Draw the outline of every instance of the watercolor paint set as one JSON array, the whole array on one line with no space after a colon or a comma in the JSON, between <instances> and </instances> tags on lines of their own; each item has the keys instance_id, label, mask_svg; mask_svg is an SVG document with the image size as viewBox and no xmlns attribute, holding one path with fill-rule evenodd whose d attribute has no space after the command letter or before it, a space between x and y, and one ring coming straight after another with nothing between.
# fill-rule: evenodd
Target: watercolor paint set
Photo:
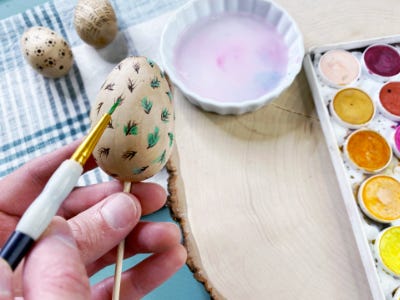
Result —
<instances>
[{"instance_id":1,"label":"watercolor paint set","mask_svg":"<svg viewBox=\"0 0 400 300\"><path fill-rule=\"evenodd\" d=\"M374 299L385 300L400 299L400 152L400 35L382 38L311 48L303 62L325 138L341 191Z\"/></svg>"}]
</instances>

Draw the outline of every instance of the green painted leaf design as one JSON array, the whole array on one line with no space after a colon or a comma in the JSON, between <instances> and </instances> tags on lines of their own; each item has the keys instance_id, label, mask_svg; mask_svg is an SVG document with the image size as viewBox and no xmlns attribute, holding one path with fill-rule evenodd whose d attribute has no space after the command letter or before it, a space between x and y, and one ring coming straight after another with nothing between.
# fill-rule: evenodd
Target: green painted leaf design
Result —
<instances>
[{"instance_id":1,"label":"green painted leaf design","mask_svg":"<svg viewBox=\"0 0 400 300\"><path fill-rule=\"evenodd\" d=\"M165 162L166 158L166 150L164 150L162 154L153 161L153 163L158 163L163 164Z\"/></svg>"},{"instance_id":2,"label":"green painted leaf design","mask_svg":"<svg viewBox=\"0 0 400 300\"><path fill-rule=\"evenodd\" d=\"M157 77L154 77L151 82L150 85L153 89L161 87L160 86L160 82Z\"/></svg>"},{"instance_id":3,"label":"green painted leaf design","mask_svg":"<svg viewBox=\"0 0 400 300\"><path fill-rule=\"evenodd\" d=\"M138 134L138 130L137 125L135 122L130 120L125 126L124 124L124 132L126 136L131 135L136 135Z\"/></svg>"},{"instance_id":4,"label":"green painted leaf design","mask_svg":"<svg viewBox=\"0 0 400 300\"><path fill-rule=\"evenodd\" d=\"M164 71L160 71L160 74L161 78L165 78L165 72Z\"/></svg>"},{"instance_id":5,"label":"green painted leaf design","mask_svg":"<svg viewBox=\"0 0 400 300\"><path fill-rule=\"evenodd\" d=\"M148 145L147 149L154 147L158 142L160 138L159 133L159 128L157 127L155 127L155 129L153 133L149 133L148 136Z\"/></svg>"},{"instance_id":6,"label":"green painted leaf design","mask_svg":"<svg viewBox=\"0 0 400 300\"><path fill-rule=\"evenodd\" d=\"M141 104L146 114L149 114L152 108L153 103L151 102L153 101L148 100L148 97L147 96L145 97L141 100Z\"/></svg>"},{"instance_id":7,"label":"green painted leaf design","mask_svg":"<svg viewBox=\"0 0 400 300\"><path fill-rule=\"evenodd\" d=\"M152 68L154 67L154 61L149 58L147 58L147 61Z\"/></svg>"},{"instance_id":8,"label":"green painted leaf design","mask_svg":"<svg viewBox=\"0 0 400 300\"><path fill-rule=\"evenodd\" d=\"M167 108L163 108L161 115L161 119L163 122L167 123L169 122L169 118L170 114Z\"/></svg>"},{"instance_id":9,"label":"green painted leaf design","mask_svg":"<svg viewBox=\"0 0 400 300\"><path fill-rule=\"evenodd\" d=\"M174 139L174 134L172 132L168 132L169 140L169 146L172 147Z\"/></svg>"},{"instance_id":10,"label":"green painted leaf design","mask_svg":"<svg viewBox=\"0 0 400 300\"><path fill-rule=\"evenodd\" d=\"M142 173L149 167L147 166L139 168L137 168L133 169L133 174L137 175Z\"/></svg>"},{"instance_id":11,"label":"green painted leaf design","mask_svg":"<svg viewBox=\"0 0 400 300\"><path fill-rule=\"evenodd\" d=\"M166 92L166 93L170 101L172 101L173 97L172 98L172 93L169 91Z\"/></svg>"}]
</instances>

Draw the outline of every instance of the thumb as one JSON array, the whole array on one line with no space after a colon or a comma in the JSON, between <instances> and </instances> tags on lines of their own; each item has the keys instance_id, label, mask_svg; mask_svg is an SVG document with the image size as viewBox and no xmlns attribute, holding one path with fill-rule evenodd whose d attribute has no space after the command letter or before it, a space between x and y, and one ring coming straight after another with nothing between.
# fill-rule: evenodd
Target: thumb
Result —
<instances>
[{"instance_id":1,"label":"thumb","mask_svg":"<svg viewBox=\"0 0 400 300\"><path fill-rule=\"evenodd\" d=\"M12 287L12 271L10 267L6 261L0 258L0 300L10 300L15 298L13 298Z\"/></svg>"},{"instance_id":2,"label":"thumb","mask_svg":"<svg viewBox=\"0 0 400 300\"><path fill-rule=\"evenodd\" d=\"M25 260L23 276L24 296L27 299L90 299L90 289L89 280L84 266L82 262L74 239L73 239L71 231L66 221L59 217L55 217L52 222L49 228L36 244Z\"/></svg>"}]
</instances>

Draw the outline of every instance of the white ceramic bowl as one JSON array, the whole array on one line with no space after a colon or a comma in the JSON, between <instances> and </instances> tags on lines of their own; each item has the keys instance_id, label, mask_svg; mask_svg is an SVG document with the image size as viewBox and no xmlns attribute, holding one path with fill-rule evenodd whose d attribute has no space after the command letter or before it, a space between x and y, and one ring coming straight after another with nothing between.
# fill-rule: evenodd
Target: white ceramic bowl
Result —
<instances>
[{"instance_id":1,"label":"white ceramic bowl","mask_svg":"<svg viewBox=\"0 0 400 300\"><path fill-rule=\"evenodd\" d=\"M301 69L304 52L304 48L302 36L296 24L289 14L275 3L267 0L195 0L189 2L181 8L170 18L163 31L161 39L160 51L163 65L171 80L183 93L189 101L207 111L211 111L220 114L232 114L237 115L256 110L257 109L279 96L292 82ZM223 102L200 96L186 85L181 79L174 64L174 55L175 47L185 30L186 30L197 21L208 17L226 13L249 13L261 18L271 25L275 26L276 30L283 38L288 49L288 63L286 72L283 78L267 93L255 99L245 99L239 102Z\"/></svg>"}]
</instances>

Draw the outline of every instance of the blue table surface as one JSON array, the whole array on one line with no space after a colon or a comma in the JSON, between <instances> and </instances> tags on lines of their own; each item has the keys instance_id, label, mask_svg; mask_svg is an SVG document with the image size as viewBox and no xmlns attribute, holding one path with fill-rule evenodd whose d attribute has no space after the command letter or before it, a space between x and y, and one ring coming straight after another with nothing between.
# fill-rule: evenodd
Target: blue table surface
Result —
<instances>
[{"instance_id":1,"label":"blue table surface","mask_svg":"<svg viewBox=\"0 0 400 300\"><path fill-rule=\"evenodd\" d=\"M150 300L163 299L171 299L178 300L182 299L201 300L210 298L203 285L196 281L187 266L185 266L180 270L170 279L158 288L146 296L144 299ZM0 20L22 12L37 5L47 2L47 0L0 0ZM159 211L143 219L149 221L160 221L173 222L167 208L164 208ZM110 266L91 277L91 283L93 284L100 281L105 278L113 275L114 267ZM143 255L139 255L133 258L127 259L124 263L124 269L132 266L147 256Z\"/></svg>"}]
</instances>

